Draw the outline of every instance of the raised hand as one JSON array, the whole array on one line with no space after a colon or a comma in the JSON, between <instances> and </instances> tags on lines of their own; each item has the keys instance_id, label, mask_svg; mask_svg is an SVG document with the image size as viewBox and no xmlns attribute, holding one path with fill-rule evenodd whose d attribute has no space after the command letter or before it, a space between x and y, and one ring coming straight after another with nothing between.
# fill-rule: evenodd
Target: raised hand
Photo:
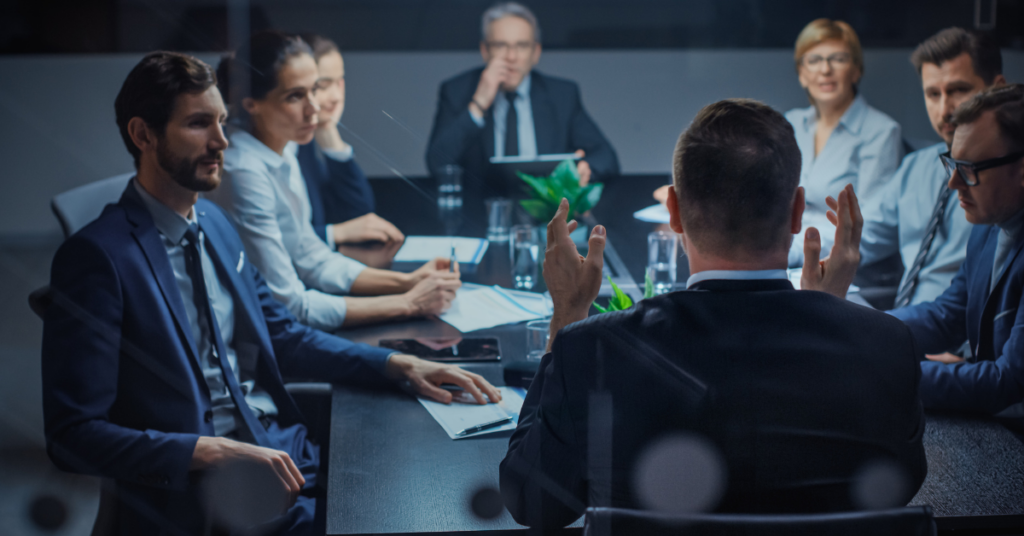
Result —
<instances>
[{"instance_id":1,"label":"raised hand","mask_svg":"<svg viewBox=\"0 0 1024 536\"><path fill-rule=\"evenodd\" d=\"M549 347L557 331L566 325L586 318L591 304L597 296L601 286L603 263L603 252L606 241L606 229L598 224L592 231L589 241L589 249L587 257L580 255L569 235L578 226L575 220L566 224L569 205L567 200L563 199L547 229L547 248L545 254L543 273L546 285L552 297L554 309L550 330Z\"/></svg>"},{"instance_id":2,"label":"raised hand","mask_svg":"<svg viewBox=\"0 0 1024 536\"><path fill-rule=\"evenodd\" d=\"M512 70L510 62L502 56L495 56L489 62L487 66L482 73L476 90L472 98L470 106L474 105L479 108L478 113L482 115L485 111L491 107L498 92L503 84L507 81Z\"/></svg>"},{"instance_id":3,"label":"raised hand","mask_svg":"<svg viewBox=\"0 0 1024 536\"><path fill-rule=\"evenodd\" d=\"M834 245L828 257L819 261L821 250L821 239L817 229L812 226L805 231L804 253L804 263L801 280L801 288L807 290L819 290L844 299L855 274L860 261L860 254L859 250L863 220L858 201L852 185L848 185L838 194L838 200L828 197L826 202L830 209L826 215L830 222L836 225Z\"/></svg>"}]
</instances>

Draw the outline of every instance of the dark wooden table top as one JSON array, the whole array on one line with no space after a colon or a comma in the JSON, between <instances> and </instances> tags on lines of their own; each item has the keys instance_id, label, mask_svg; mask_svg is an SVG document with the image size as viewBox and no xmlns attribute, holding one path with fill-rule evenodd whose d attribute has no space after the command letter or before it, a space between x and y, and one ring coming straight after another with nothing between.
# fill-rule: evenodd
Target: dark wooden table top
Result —
<instances>
[{"instance_id":1,"label":"dark wooden table top","mask_svg":"<svg viewBox=\"0 0 1024 536\"><path fill-rule=\"evenodd\" d=\"M327 508L327 534L431 533L472 531L497 534L523 530L505 511L492 520L474 515L470 500L477 491L498 488L498 464L506 452L509 432L453 442L414 397L399 390L369 390L335 386L332 401ZM924 441L930 474L911 504L931 504L940 529L1024 528L1024 442L996 420L966 415L929 413ZM646 234L658 226L633 220L632 212L651 204L650 192L668 180L664 177L624 177L606 187L605 202L595 208L593 216L608 227L609 237L631 278L641 282L646 263ZM458 234L481 237L484 225L482 211L470 207L458 229L439 221L434 204L409 198L409 186L396 181L373 181L380 215L397 223L406 234ZM338 333L353 340L373 344L383 338L448 337L460 335L453 327L434 318L374 326ZM524 359L525 336L522 326L500 326L472 334L500 339L504 364ZM507 267L485 268L466 279L508 285ZM496 385L503 384L500 364L466 365ZM682 261L677 281L684 282L689 272ZM428 180L416 181L427 189L432 187ZM578 522L566 532L579 532Z\"/></svg>"}]
</instances>

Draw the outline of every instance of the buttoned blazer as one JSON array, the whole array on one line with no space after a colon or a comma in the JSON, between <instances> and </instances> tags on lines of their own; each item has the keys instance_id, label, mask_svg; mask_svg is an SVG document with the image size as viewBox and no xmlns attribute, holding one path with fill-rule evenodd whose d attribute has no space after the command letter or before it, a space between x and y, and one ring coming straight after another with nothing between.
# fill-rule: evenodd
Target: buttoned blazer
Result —
<instances>
[{"instance_id":1,"label":"buttoned blazer","mask_svg":"<svg viewBox=\"0 0 1024 536\"><path fill-rule=\"evenodd\" d=\"M615 151L583 107L578 86L572 81L546 75L534 69L531 73L530 96L538 154L553 154L570 153L582 148L596 180L619 174L619 165ZM448 163L463 166L465 187L473 187L483 179L488 159L494 155L494 138L493 105L485 114L483 128L477 126L467 110L483 70L481 66L456 76L442 83L426 157L428 171L432 173Z\"/></svg>"},{"instance_id":2,"label":"buttoned blazer","mask_svg":"<svg viewBox=\"0 0 1024 536\"><path fill-rule=\"evenodd\" d=\"M924 414L916 393L920 372L909 328L883 313L819 292L794 290L787 280L704 281L689 289L642 300L626 311L596 315L561 329L531 385L500 470L500 490L510 513L521 524L546 527L565 526L579 517L586 506L643 508L643 475L653 478L654 491L659 485L689 486L688 497L710 497L701 507L726 512L822 512L861 509L855 492L858 475L879 463L904 480L896 498L904 504L913 497L927 473L923 446ZM640 462L660 441L683 438L683 445L707 445L702 450L669 451L669 460L703 460L693 472L706 478L668 484L657 475L671 472L674 465L644 467Z\"/></svg>"},{"instance_id":3,"label":"buttoned blazer","mask_svg":"<svg viewBox=\"0 0 1024 536\"><path fill-rule=\"evenodd\" d=\"M917 341L922 371L921 396L926 407L982 411L995 413L1024 400L1024 308L1020 307L1024 292L1024 240L1013 246L1007 256L1006 265L993 291L989 291L999 228L994 226L975 226L968 241L966 258L948 289L933 301L895 310L890 312L909 326ZM924 359L924 354L935 354L954 350L968 339L974 356L966 362L950 365Z\"/></svg>"},{"instance_id":4,"label":"buttoned blazer","mask_svg":"<svg viewBox=\"0 0 1024 536\"><path fill-rule=\"evenodd\" d=\"M55 297L45 316L42 355L45 432L49 456L60 469L115 479L120 503L117 526L122 534L193 533L202 528L203 520L194 474L188 471L199 435L213 436L210 395L200 368L195 341L163 242L135 187L131 182L118 203L107 206L100 217L64 242L53 260L50 283ZM355 344L301 325L282 304L276 302L256 269L248 262L239 237L219 207L201 198L194 207L205 237L205 246L221 280L235 299L236 344L257 344L258 352L238 352L256 356L257 383L271 395L278 408L280 428L302 423L301 415L283 385L282 375L381 384L385 378L369 363L382 358L380 349ZM299 458L304 444L292 435L269 438L281 449Z\"/></svg>"},{"instance_id":5,"label":"buttoned blazer","mask_svg":"<svg viewBox=\"0 0 1024 536\"><path fill-rule=\"evenodd\" d=\"M300 146L296 155L306 185L311 208L311 219L312 225L318 236L326 242L326 228L328 224L341 223L366 214L375 211L375 198L368 179L353 157L347 161L341 161L328 157L314 140L307 144Z\"/></svg>"}]
</instances>

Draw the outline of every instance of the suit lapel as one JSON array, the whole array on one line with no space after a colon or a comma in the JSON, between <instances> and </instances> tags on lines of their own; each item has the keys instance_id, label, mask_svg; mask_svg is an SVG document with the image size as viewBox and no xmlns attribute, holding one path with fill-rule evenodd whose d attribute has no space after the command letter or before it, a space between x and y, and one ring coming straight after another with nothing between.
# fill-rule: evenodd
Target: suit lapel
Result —
<instances>
[{"instance_id":1,"label":"suit lapel","mask_svg":"<svg viewBox=\"0 0 1024 536\"><path fill-rule=\"evenodd\" d=\"M536 146L538 155L565 152L572 149L559 148L554 146L554 134L557 130L554 107L544 81L543 76L535 72L531 76L531 85L530 92L531 108L533 117Z\"/></svg>"},{"instance_id":2,"label":"suit lapel","mask_svg":"<svg viewBox=\"0 0 1024 536\"><path fill-rule=\"evenodd\" d=\"M493 105L485 112L485 123L482 134L483 136L484 151L487 162L491 158L495 156L495 144L493 110L494 106Z\"/></svg>"},{"instance_id":3,"label":"suit lapel","mask_svg":"<svg viewBox=\"0 0 1024 536\"><path fill-rule=\"evenodd\" d=\"M992 315L987 312L993 305L995 292L989 292L995 252L999 231L998 227L992 226L988 232L984 246L979 256L978 265L974 267L975 275L968 293L968 326L975 330L976 335L973 341L975 358L984 359L983 354L988 352L991 338ZM971 300L969 296L979 296L977 300Z\"/></svg>"},{"instance_id":4,"label":"suit lapel","mask_svg":"<svg viewBox=\"0 0 1024 536\"><path fill-rule=\"evenodd\" d=\"M185 341L193 365L201 370L196 343L193 338L192 328L184 308L184 304L163 242L149 213L135 189L134 183L130 182L120 201L126 212L128 219L134 226L132 234L143 253L157 283L162 295L170 310L180 334Z\"/></svg>"}]
</instances>

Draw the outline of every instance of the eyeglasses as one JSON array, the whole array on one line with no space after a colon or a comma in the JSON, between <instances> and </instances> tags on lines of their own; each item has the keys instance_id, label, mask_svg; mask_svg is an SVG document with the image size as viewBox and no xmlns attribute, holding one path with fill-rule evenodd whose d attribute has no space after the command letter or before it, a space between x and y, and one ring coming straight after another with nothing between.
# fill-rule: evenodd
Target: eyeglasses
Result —
<instances>
[{"instance_id":1,"label":"eyeglasses","mask_svg":"<svg viewBox=\"0 0 1024 536\"><path fill-rule=\"evenodd\" d=\"M951 152L947 152L941 155L940 158L945 168L947 175L947 179L952 178L954 172L958 172L961 178L967 186L976 186L979 184L978 179L978 173L985 170L1003 166L1024 158L1024 150L1009 154L1005 156L981 161L976 163L967 161L956 160L951 157Z\"/></svg>"},{"instance_id":2,"label":"eyeglasses","mask_svg":"<svg viewBox=\"0 0 1024 536\"><path fill-rule=\"evenodd\" d=\"M492 54L500 55L504 55L511 49L520 55L524 55L532 50L536 46L536 42L532 41L521 41L516 43L498 42L488 42L486 45Z\"/></svg>"},{"instance_id":3,"label":"eyeglasses","mask_svg":"<svg viewBox=\"0 0 1024 536\"><path fill-rule=\"evenodd\" d=\"M801 62L805 68L812 69L818 69L827 63L830 68L844 68L850 65L852 60L852 54L845 52L831 54L827 58L817 54L803 57Z\"/></svg>"}]
</instances>

